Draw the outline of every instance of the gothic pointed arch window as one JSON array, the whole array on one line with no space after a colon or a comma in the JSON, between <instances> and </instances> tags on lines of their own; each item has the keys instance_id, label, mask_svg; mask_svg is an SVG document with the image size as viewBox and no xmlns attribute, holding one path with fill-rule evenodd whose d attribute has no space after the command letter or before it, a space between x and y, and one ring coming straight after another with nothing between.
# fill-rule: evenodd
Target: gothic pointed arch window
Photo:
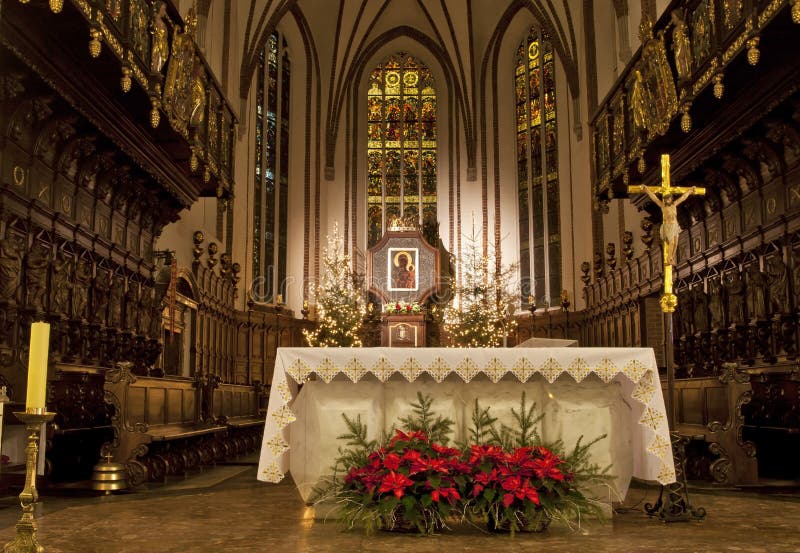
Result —
<instances>
[{"instance_id":1,"label":"gothic pointed arch window","mask_svg":"<svg viewBox=\"0 0 800 553\"><path fill-rule=\"evenodd\" d=\"M520 254L520 270L522 282L522 302L527 303L532 296L538 305L558 305L561 288L561 239L559 219L559 184L557 142L557 119L553 47L546 33L534 27L518 47L515 59L515 87L517 167L518 184Z\"/></svg>"},{"instance_id":2,"label":"gothic pointed arch window","mask_svg":"<svg viewBox=\"0 0 800 553\"><path fill-rule=\"evenodd\" d=\"M399 217L416 220L420 224L436 220L437 191L436 184L437 162L436 94L430 70L412 56L401 52L390 57L371 72L367 97L368 107L367 180L367 217L368 247L377 243L394 218Z\"/></svg>"},{"instance_id":3,"label":"gothic pointed arch window","mask_svg":"<svg viewBox=\"0 0 800 553\"><path fill-rule=\"evenodd\" d=\"M288 212L289 130L291 65L286 40L277 31L270 35L259 53L257 77L255 127L253 226L253 271L254 291L260 301L276 301L277 295L282 294L285 298Z\"/></svg>"}]
</instances>

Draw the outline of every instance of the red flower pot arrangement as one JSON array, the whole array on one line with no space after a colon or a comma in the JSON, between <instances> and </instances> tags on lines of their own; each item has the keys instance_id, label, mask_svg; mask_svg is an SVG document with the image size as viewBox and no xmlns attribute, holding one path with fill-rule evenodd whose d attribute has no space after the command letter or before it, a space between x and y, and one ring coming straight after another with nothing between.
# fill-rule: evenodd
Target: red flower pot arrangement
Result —
<instances>
[{"instance_id":1,"label":"red flower pot arrangement","mask_svg":"<svg viewBox=\"0 0 800 553\"><path fill-rule=\"evenodd\" d=\"M560 457L543 446L531 447L519 447L508 453L499 446L487 445L472 445L469 454L470 476L467 495L471 501L471 512L486 516L490 531L543 531L549 524L551 516L546 508L555 506L558 502L567 498L578 500L582 498L572 484L574 475L562 469L564 462Z\"/></svg>"},{"instance_id":2,"label":"red flower pot arrangement","mask_svg":"<svg viewBox=\"0 0 800 553\"><path fill-rule=\"evenodd\" d=\"M382 445L366 439L367 430L358 417L354 421L343 415L350 432L339 437L348 440L349 449L341 449L332 477L316 490L318 502L334 502L339 521L349 529L362 525L368 534L377 529L431 534L448 527L448 521L487 524L490 531L544 531L552 519L558 519L573 527L572 521L601 513L599 505L581 493L579 485L608 482L607 468L602 470L589 462L588 449L602 437L582 445L580 440L568 455L559 455L553 451L562 449L560 442L548 447L534 443L540 440L533 426L542 418L533 416L534 405L526 409L524 393L520 412L512 410L520 428L515 431L503 425L498 431L493 424L497 421L476 405L473 417L474 429L469 432L473 438L485 437L488 443L464 445L456 449L446 445L454 421L440 416L432 417L430 397L419 395L419 403L413 404L415 415L400 420L407 431L398 430Z\"/></svg>"},{"instance_id":3,"label":"red flower pot arrangement","mask_svg":"<svg viewBox=\"0 0 800 553\"><path fill-rule=\"evenodd\" d=\"M459 489L463 489L466 483L466 476L472 468L461 461L461 450L443 446L431 441L425 433L420 431L403 432L398 429L387 445L369 454L364 465L351 467L344 478L339 499L360 509L373 504L376 516L370 517L376 528L395 529L425 533L429 533L443 528L454 507L462 498Z\"/></svg>"}]
</instances>

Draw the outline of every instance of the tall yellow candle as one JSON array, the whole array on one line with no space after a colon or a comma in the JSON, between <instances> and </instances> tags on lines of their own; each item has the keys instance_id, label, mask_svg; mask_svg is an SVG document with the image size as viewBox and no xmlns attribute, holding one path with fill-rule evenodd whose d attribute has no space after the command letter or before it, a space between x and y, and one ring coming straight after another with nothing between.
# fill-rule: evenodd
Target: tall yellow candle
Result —
<instances>
[{"instance_id":1,"label":"tall yellow candle","mask_svg":"<svg viewBox=\"0 0 800 553\"><path fill-rule=\"evenodd\" d=\"M31 328L26 405L26 411L43 410L45 407L45 403L47 380L50 324L43 322L33 322Z\"/></svg>"}]
</instances>

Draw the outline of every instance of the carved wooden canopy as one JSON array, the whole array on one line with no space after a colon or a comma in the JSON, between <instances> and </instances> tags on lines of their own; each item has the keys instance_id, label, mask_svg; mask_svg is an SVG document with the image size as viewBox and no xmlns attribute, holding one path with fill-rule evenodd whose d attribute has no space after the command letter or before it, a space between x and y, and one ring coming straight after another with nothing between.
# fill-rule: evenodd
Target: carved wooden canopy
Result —
<instances>
[{"instance_id":1,"label":"carved wooden canopy","mask_svg":"<svg viewBox=\"0 0 800 553\"><path fill-rule=\"evenodd\" d=\"M440 277L440 264L439 251L425 240L420 230L406 230L396 231L388 230L378 243L367 251L367 282L369 291L379 297L383 303L398 301L421 302L438 290Z\"/></svg>"}]
</instances>

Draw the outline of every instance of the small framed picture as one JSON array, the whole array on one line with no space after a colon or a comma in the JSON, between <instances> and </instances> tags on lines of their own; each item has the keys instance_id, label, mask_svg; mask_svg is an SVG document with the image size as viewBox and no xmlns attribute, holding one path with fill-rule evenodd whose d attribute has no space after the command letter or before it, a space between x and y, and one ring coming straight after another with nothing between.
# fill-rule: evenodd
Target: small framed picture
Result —
<instances>
[{"instance_id":1,"label":"small framed picture","mask_svg":"<svg viewBox=\"0 0 800 553\"><path fill-rule=\"evenodd\" d=\"M389 276L388 291L417 291L419 287L419 271L417 263L419 258L417 248L388 248L388 268L387 273Z\"/></svg>"}]
</instances>

